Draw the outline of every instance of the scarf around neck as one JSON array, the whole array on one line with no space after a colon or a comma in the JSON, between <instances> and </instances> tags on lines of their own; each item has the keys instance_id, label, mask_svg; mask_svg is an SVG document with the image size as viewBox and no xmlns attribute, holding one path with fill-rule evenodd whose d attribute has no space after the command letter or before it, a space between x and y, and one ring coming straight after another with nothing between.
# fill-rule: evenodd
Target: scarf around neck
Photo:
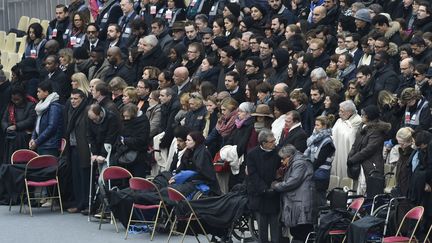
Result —
<instances>
[{"instance_id":1,"label":"scarf around neck","mask_svg":"<svg viewBox=\"0 0 432 243\"><path fill-rule=\"evenodd\" d=\"M54 92L50 94L43 100L40 100L37 104L35 108L36 114L37 114L37 118L35 130L38 135L39 133L39 131L40 121L43 113L48 109L49 105L58 100L59 100L59 95L55 92Z\"/></svg>"},{"instance_id":2,"label":"scarf around neck","mask_svg":"<svg viewBox=\"0 0 432 243\"><path fill-rule=\"evenodd\" d=\"M241 120L237 118L236 117L235 124L237 128L241 128L243 125L251 116L248 114L245 118Z\"/></svg>"},{"instance_id":3,"label":"scarf around neck","mask_svg":"<svg viewBox=\"0 0 432 243\"><path fill-rule=\"evenodd\" d=\"M232 131L235 127L235 122L238 110L237 109L233 111L227 116L228 117L223 116L218 120L216 125L216 129L222 137L225 137L231 134Z\"/></svg>"}]
</instances>

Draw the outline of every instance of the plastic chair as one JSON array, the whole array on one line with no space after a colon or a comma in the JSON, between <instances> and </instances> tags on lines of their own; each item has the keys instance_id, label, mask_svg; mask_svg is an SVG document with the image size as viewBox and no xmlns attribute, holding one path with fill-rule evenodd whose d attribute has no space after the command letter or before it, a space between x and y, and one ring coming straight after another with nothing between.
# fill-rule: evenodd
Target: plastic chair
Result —
<instances>
[{"instance_id":1,"label":"plastic chair","mask_svg":"<svg viewBox=\"0 0 432 243\"><path fill-rule=\"evenodd\" d=\"M330 191L335 188L339 186L339 180L340 180L339 176L331 175L330 176L330 180L329 184L328 191Z\"/></svg>"},{"instance_id":2,"label":"plastic chair","mask_svg":"<svg viewBox=\"0 0 432 243\"><path fill-rule=\"evenodd\" d=\"M159 219L160 211L162 208L168 217L169 214L167 208L157 187L154 183L147 179L138 177L134 177L129 180L129 185L132 190L147 192L157 192L160 201L159 204L150 205L146 205L135 203L133 203L125 235L125 239L127 239L130 225L131 222L145 223L149 223L153 224L153 228L150 241L154 240L153 239L158 219ZM157 212L154 221L142 220L132 220L133 212L135 208L143 211L148 210L153 210L157 209Z\"/></svg>"},{"instance_id":3,"label":"plastic chair","mask_svg":"<svg viewBox=\"0 0 432 243\"><path fill-rule=\"evenodd\" d=\"M11 68L19 62L19 57L17 53L9 53L8 56L8 61L4 68L7 70L11 70Z\"/></svg>"},{"instance_id":4,"label":"plastic chair","mask_svg":"<svg viewBox=\"0 0 432 243\"><path fill-rule=\"evenodd\" d=\"M104 169L101 174L102 181L105 186L105 182L112 180L127 179L129 179L133 177L131 173L127 170L121 167L117 166L112 166ZM102 200L102 208L101 215L99 223L99 230L101 229L102 221L104 217L105 210L108 205L106 205L105 200ZM117 234L119 232L116 220L112 212L110 214L111 220L113 220L116 230Z\"/></svg>"},{"instance_id":5,"label":"plastic chair","mask_svg":"<svg viewBox=\"0 0 432 243\"><path fill-rule=\"evenodd\" d=\"M32 18L29 20L29 24L27 25L30 25L34 23L39 23L42 21L38 18ZM26 29L25 31L27 31Z\"/></svg>"},{"instance_id":6,"label":"plastic chair","mask_svg":"<svg viewBox=\"0 0 432 243\"><path fill-rule=\"evenodd\" d=\"M171 237L173 232L177 233L181 233L183 235L181 243L183 243L188 229L190 226L190 228L198 242L200 242L197 235L193 229L190 225L191 221L197 221L197 222L209 243L211 239L209 239L205 230L200 221L198 216L193 209L191 205L185 196L180 192L173 188L169 187L167 188L168 192L168 196L170 200L175 202L177 204L181 202L185 202L187 206L190 211L189 215L181 216L177 217L179 216L176 215L169 234L167 243L169 243ZM174 228L177 222L178 221L187 221L187 223L184 232L178 232L174 231Z\"/></svg>"},{"instance_id":7,"label":"plastic chair","mask_svg":"<svg viewBox=\"0 0 432 243\"><path fill-rule=\"evenodd\" d=\"M16 49L17 37L16 33L9 33L6 37L4 48L3 50L6 52L13 53L15 53ZM2 54L3 56L3 53Z\"/></svg>"},{"instance_id":8,"label":"plastic chair","mask_svg":"<svg viewBox=\"0 0 432 243\"><path fill-rule=\"evenodd\" d=\"M406 242L417 242L414 235L422 217L424 212L424 208L421 206L416 206L406 213L400 224L396 234L395 236L385 237L382 242L385 243ZM416 222L415 226L410 236L411 237L402 236L400 230L401 232L402 226L403 226L406 219L409 219L417 221Z\"/></svg>"},{"instance_id":9,"label":"plastic chair","mask_svg":"<svg viewBox=\"0 0 432 243\"><path fill-rule=\"evenodd\" d=\"M2 69L5 69L6 64L7 66L9 53L5 51L2 51L1 53L0 60L0 64L1 64L5 67Z\"/></svg>"},{"instance_id":10,"label":"plastic chair","mask_svg":"<svg viewBox=\"0 0 432 243\"><path fill-rule=\"evenodd\" d=\"M348 207L348 210L354 211L354 213L351 223L355 221L356 217L364 202L364 198L363 197L355 199ZM341 230L331 230L327 233L330 235L331 241L332 243L333 241L333 236L341 236L343 235L344 237L342 241L342 243L345 241L345 235L347 231L347 229L343 229Z\"/></svg>"},{"instance_id":11,"label":"plastic chair","mask_svg":"<svg viewBox=\"0 0 432 243\"><path fill-rule=\"evenodd\" d=\"M2 50L5 43L6 36L6 32L4 31L0 31L0 50Z\"/></svg>"},{"instance_id":12,"label":"plastic chair","mask_svg":"<svg viewBox=\"0 0 432 243\"><path fill-rule=\"evenodd\" d=\"M21 57L22 57L25 51L26 45L26 41L27 37L26 35L22 37L20 43L19 42L18 52L18 56Z\"/></svg>"},{"instance_id":13,"label":"plastic chair","mask_svg":"<svg viewBox=\"0 0 432 243\"><path fill-rule=\"evenodd\" d=\"M25 168L25 186L28 203L29 208L30 212L30 216L34 216L32 214L31 200L39 200L44 198L49 199L53 199L57 198L59 201L61 212L63 215L63 210L60 190L58 176L58 161L57 157L49 155L41 155L43 156L38 156L30 160L27 164ZM55 177L44 181L34 181L27 178L27 174L29 169L40 169L49 168L54 166L56 170ZM53 195L46 197L38 197L30 198L29 187L47 187L49 186L56 186L54 189ZM54 196L56 187L58 191L58 196ZM23 198L21 195L21 208L23 204ZM54 208L51 206L51 210Z\"/></svg>"},{"instance_id":14,"label":"plastic chair","mask_svg":"<svg viewBox=\"0 0 432 243\"><path fill-rule=\"evenodd\" d=\"M40 23L43 29L43 32L41 33L45 33L43 34L47 33L48 28L49 24L50 21L48 20L42 20L41 23Z\"/></svg>"},{"instance_id":15,"label":"plastic chair","mask_svg":"<svg viewBox=\"0 0 432 243\"><path fill-rule=\"evenodd\" d=\"M22 31L27 32L27 29L29 25L29 20L31 19L27 16L21 16L17 26L17 29Z\"/></svg>"}]
</instances>

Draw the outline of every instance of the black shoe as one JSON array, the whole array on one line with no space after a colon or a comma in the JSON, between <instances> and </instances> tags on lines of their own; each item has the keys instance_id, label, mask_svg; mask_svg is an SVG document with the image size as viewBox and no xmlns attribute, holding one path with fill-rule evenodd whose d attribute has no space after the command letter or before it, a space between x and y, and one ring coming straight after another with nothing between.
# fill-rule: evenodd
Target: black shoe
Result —
<instances>
[{"instance_id":1,"label":"black shoe","mask_svg":"<svg viewBox=\"0 0 432 243\"><path fill-rule=\"evenodd\" d=\"M86 216L89 215L89 210L88 209L84 209L80 211L81 214Z\"/></svg>"}]
</instances>

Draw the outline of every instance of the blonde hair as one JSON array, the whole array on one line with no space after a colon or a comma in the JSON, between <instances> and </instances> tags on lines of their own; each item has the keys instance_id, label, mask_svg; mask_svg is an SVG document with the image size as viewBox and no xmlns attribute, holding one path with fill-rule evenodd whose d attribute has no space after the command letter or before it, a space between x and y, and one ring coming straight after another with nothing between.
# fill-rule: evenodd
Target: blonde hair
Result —
<instances>
[{"instance_id":1,"label":"blonde hair","mask_svg":"<svg viewBox=\"0 0 432 243\"><path fill-rule=\"evenodd\" d=\"M89 82L85 74L81 72L77 72L79 73L76 73L71 76L71 80L77 82L78 84L78 89L84 92L86 96L88 96L90 92Z\"/></svg>"},{"instance_id":2,"label":"blonde hair","mask_svg":"<svg viewBox=\"0 0 432 243\"><path fill-rule=\"evenodd\" d=\"M180 96L179 100L181 104L187 106L189 110L189 100L190 98L189 93L184 93Z\"/></svg>"},{"instance_id":3,"label":"blonde hair","mask_svg":"<svg viewBox=\"0 0 432 243\"><path fill-rule=\"evenodd\" d=\"M67 59L68 64L70 64L74 62L73 53L72 49L70 48L64 48L59 50L59 57L62 56L66 59Z\"/></svg>"},{"instance_id":4,"label":"blonde hair","mask_svg":"<svg viewBox=\"0 0 432 243\"><path fill-rule=\"evenodd\" d=\"M413 139L413 135L414 131L412 128L408 127L402 127L404 128L400 128L396 134L396 138L397 138L404 141L408 142L412 140Z\"/></svg>"},{"instance_id":5,"label":"blonde hair","mask_svg":"<svg viewBox=\"0 0 432 243\"><path fill-rule=\"evenodd\" d=\"M127 95L129 98L132 104L133 103L138 103L139 98L137 92L136 88L131 86L129 86L123 89L123 95Z\"/></svg>"},{"instance_id":6,"label":"blonde hair","mask_svg":"<svg viewBox=\"0 0 432 243\"><path fill-rule=\"evenodd\" d=\"M238 102L233 98L231 97L227 97L222 100L221 105L222 106L231 111L231 112L238 108Z\"/></svg>"},{"instance_id":7,"label":"blonde hair","mask_svg":"<svg viewBox=\"0 0 432 243\"><path fill-rule=\"evenodd\" d=\"M379 92L378 99L378 104L380 108L384 107L385 105L389 105L390 107L394 106L397 102L397 100L390 91L383 90Z\"/></svg>"}]
</instances>

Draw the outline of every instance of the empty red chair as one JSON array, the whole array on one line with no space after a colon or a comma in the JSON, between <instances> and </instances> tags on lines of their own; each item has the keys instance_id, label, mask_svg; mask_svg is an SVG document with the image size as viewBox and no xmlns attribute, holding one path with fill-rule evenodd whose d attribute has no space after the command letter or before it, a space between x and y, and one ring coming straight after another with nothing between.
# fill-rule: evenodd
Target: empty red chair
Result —
<instances>
[{"instance_id":1,"label":"empty red chair","mask_svg":"<svg viewBox=\"0 0 432 243\"><path fill-rule=\"evenodd\" d=\"M130 225L131 222L145 223L149 223L153 224L153 228L151 236L151 242L153 239L154 235L158 219L159 219L160 211L161 209L164 210L167 216L169 215L167 208L163 200L159 190L155 184L150 180L138 177L134 177L129 180L129 185L132 190L147 192L157 192L160 201L159 204L150 205L146 205L135 203L133 203L128 223L126 230L125 239L127 239ZM158 209L154 221L144 220L132 220L133 211L135 208L139 210L153 210Z\"/></svg>"},{"instance_id":2,"label":"empty red chair","mask_svg":"<svg viewBox=\"0 0 432 243\"><path fill-rule=\"evenodd\" d=\"M411 209L411 210L406 213L400 224L396 234L395 236L385 237L382 242L384 243L388 243L413 242L417 242L414 235L424 212L424 208L422 206L418 206ZM416 221L414 228L410 236L409 237L401 235L401 230L404 224L406 219L408 219Z\"/></svg>"},{"instance_id":3,"label":"empty red chair","mask_svg":"<svg viewBox=\"0 0 432 243\"><path fill-rule=\"evenodd\" d=\"M58 176L57 177L58 171L58 158L54 156L48 155L41 155L43 156L38 156L32 159L26 164L25 171L25 186L28 203L29 208L30 212L30 216L32 216L31 200L39 200L44 198L47 199L53 199L57 198L59 201L61 212L63 215L63 210L60 190ZM53 166L55 169L55 176L50 179L42 181L35 181L28 178L29 174L29 169L39 169L52 168ZM47 187L49 186L54 186L54 190L52 195L47 197L38 197L30 198L29 187ZM56 188L58 190L57 197L55 192ZM23 198L21 196L21 206L23 202ZM51 206L52 211L53 206Z\"/></svg>"}]
</instances>

